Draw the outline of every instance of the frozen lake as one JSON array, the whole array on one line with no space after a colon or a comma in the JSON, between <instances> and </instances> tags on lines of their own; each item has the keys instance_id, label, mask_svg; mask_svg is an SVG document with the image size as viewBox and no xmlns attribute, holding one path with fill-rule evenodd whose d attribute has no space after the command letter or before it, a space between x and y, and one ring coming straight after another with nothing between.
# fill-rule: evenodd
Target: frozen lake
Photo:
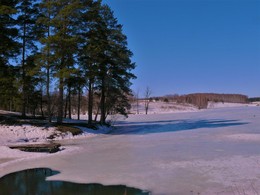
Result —
<instances>
[{"instance_id":1,"label":"frozen lake","mask_svg":"<svg viewBox=\"0 0 260 195\"><path fill-rule=\"evenodd\" d=\"M61 180L82 183L100 183L104 185L125 185L149 191L156 195L191 194L260 194L260 107L237 107L235 108L224 108L205 110L197 112L141 115L134 115L125 120L117 121L116 127L110 135L98 135L94 137L61 141L65 146L65 150L59 153L53 154L17 158L13 160L7 160L0 164L0 176L23 169L42 167L47 167L59 171L57 175L49 177L48 180Z\"/></svg>"}]
</instances>

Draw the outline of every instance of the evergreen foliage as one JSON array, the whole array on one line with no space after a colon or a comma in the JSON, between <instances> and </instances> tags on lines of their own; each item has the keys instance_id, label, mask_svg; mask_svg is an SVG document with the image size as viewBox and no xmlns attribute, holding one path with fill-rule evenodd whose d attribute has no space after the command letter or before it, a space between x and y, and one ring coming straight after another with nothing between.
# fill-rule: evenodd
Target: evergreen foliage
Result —
<instances>
[{"instance_id":1,"label":"evergreen foliage","mask_svg":"<svg viewBox=\"0 0 260 195\"><path fill-rule=\"evenodd\" d=\"M17 40L18 35L18 31L15 26L16 22L13 16L17 13L16 6L18 2L14 0L2 0L0 6L0 64L0 109L6 109L10 110L14 109L13 106L16 101L18 90L16 83L17 69L10 65L9 61L14 59L18 55L19 51L19 44Z\"/></svg>"},{"instance_id":2,"label":"evergreen foliage","mask_svg":"<svg viewBox=\"0 0 260 195\"><path fill-rule=\"evenodd\" d=\"M100 115L100 123L105 124L108 115L117 113L126 115L129 108L128 98L131 93L131 80L136 77L130 72L135 68L135 64L131 61L132 53L127 47L127 38L123 33L122 26L118 22L109 6L102 4L102 0L43 0L39 1L27 0L0 1L0 36L1 40L0 51L0 108L20 111L24 117L27 113L38 114L48 117L50 123L53 116L57 116L57 122L62 123L63 117L68 115L70 119L75 109L73 102L76 96L77 103L76 108L79 120L80 110L84 104L88 109L89 125L93 122L93 114ZM84 93L88 94L87 107L85 103Z\"/></svg>"},{"instance_id":3,"label":"evergreen foliage","mask_svg":"<svg viewBox=\"0 0 260 195\"><path fill-rule=\"evenodd\" d=\"M20 0L17 7L18 12L17 23L19 33L19 37L21 42L21 65L20 63L21 71L21 75L22 103L22 116L26 117L26 109L27 101L29 97L29 91L27 78L28 71L26 69L27 64L26 66L27 57L36 53L37 52L37 48L36 44L38 36L37 35L39 31L37 27L36 26L36 21L39 16L38 4L34 2L36 1L30 0Z\"/></svg>"}]
</instances>

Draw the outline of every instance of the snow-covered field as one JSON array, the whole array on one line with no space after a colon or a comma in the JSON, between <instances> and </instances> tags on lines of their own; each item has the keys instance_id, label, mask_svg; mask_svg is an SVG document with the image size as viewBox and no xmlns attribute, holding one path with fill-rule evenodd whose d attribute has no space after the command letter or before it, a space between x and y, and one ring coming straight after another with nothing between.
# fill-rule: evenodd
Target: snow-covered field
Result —
<instances>
[{"instance_id":1,"label":"snow-covered field","mask_svg":"<svg viewBox=\"0 0 260 195\"><path fill-rule=\"evenodd\" d=\"M172 113L187 112L198 111L198 109L194 106L190 104L180 104L175 102L171 102L153 101L155 102L150 102L149 105L148 113L150 114L167 113ZM135 113L144 114L145 112L145 103L144 101L140 101L138 107L136 104L132 104L131 107L131 113Z\"/></svg>"},{"instance_id":2,"label":"snow-covered field","mask_svg":"<svg viewBox=\"0 0 260 195\"><path fill-rule=\"evenodd\" d=\"M105 185L122 184L150 191L154 194L164 194L168 195L179 194L249 194L256 195L260 193L260 108L256 106L246 106L242 105L238 107L233 107L204 110L196 112L166 113L155 113L147 115L132 115L126 119L117 119L116 125L111 134L101 134L93 136L94 132L88 132L90 136L83 136L72 139L60 140L66 150L53 154L47 154L27 153L9 149L6 145L3 138L10 128L4 127L5 131L1 131L0 162L0 177L8 173L30 168L47 167L62 172L47 179L54 180L63 180L84 183L101 183ZM29 140L34 137L33 132L31 137L26 136Z\"/></svg>"}]
</instances>

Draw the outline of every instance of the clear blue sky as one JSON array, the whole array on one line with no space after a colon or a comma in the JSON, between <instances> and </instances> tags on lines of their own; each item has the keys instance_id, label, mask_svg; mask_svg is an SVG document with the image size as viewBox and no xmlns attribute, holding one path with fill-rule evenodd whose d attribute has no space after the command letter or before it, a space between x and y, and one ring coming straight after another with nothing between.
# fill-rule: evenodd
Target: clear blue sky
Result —
<instances>
[{"instance_id":1,"label":"clear blue sky","mask_svg":"<svg viewBox=\"0 0 260 195\"><path fill-rule=\"evenodd\" d=\"M138 78L133 81L133 90L139 89L141 97L148 85L152 90L152 96L171 94L185 94L197 92L236 93L241 93L251 97L260 96L260 0L103 0L103 2L108 4L112 9L120 24L124 25L124 32L127 36L130 50L134 53L133 61L138 65L134 72Z\"/></svg>"}]
</instances>

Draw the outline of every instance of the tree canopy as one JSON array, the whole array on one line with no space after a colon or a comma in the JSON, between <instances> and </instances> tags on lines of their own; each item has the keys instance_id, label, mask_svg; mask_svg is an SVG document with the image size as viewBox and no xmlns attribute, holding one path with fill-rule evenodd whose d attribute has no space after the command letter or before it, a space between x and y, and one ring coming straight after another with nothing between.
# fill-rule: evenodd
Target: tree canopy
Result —
<instances>
[{"instance_id":1,"label":"tree canopy","mask_svg":"<svg viewBox=\"0 0 260 195\"><path fill-rule=\"evenodd\" d=\"M133 54L127 47L127 38L123 31L122 25L118 23L110 7L99 0L59 0L23 1L12 1L1 1L0 8L0 36L1 40L0 49L0 85L1 89L0 100L0 108L15 111L20 111L25 118L27 113L33 114L37 113L48 117L50 122L53 116L57 117L57 122L61 123L68 110L70 118L72 110L77 109L80 116L80 109L88 111L88 123L91 124L94 120L93 115L100 116L99 122L105 125L108 114L120 114L127 115L127 110L131 107L127 99L131 94L131 80L136 77L131 71L136 67L131 59ZM72 101L76 96L77 106ZM84 105L86 109L82 108L84 101ZM17 94L14 99L13 94Z\"/></svg>"}]
</instances>

